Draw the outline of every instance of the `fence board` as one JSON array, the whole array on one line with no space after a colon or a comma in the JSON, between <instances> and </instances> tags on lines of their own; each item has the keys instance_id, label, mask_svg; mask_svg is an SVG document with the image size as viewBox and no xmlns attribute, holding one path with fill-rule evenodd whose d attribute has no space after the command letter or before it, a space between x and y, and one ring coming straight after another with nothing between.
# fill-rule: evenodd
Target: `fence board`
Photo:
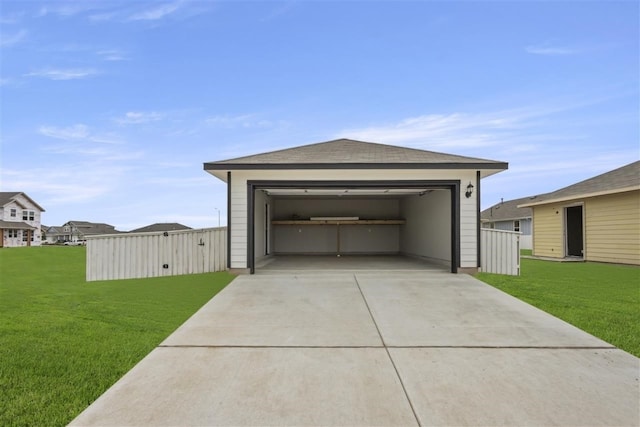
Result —
<instances>
[{"instance_id":1,"label":"fence board","mask_svg":"<svg viewBox=\"0 0 640 427\"><path fill-rule=\"evenodd\" d=\"M166 232L139 233L93 236L87 237L86 280L90 281L153 277L213 272L226 270L226 227L194 230L183 230ZM166 264L167 268L162 267Z\"/></svg>"},{"instance_id":2,"label":"fence board","mask_svg":"<svg viewBox=\"0 0 640 427\"><path fill-rule=\"evenodd\" d=\"M481 269L483 272L509 275L520 275L520 233L516 232L491 229L481 229Z\"/></svg>"}]
</instances>

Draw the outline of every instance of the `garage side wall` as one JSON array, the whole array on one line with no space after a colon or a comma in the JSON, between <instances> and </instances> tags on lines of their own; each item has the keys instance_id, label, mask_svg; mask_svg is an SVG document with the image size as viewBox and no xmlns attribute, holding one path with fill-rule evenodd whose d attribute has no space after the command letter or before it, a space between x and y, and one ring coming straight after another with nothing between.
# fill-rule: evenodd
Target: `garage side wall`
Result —
<instances>
[{"instance_id":1,"label":"garage side wall","mask_svg":"<svg viewBox=\"0 0 640 427\"><path fill-rule=\"evenodd\" d=\"M270 244L273 239L271 238L273 229L267 220L272 216L268 214L267 209L272 212L272 198L261 191L255 193L255 218L254 222L255 226L255 249L255 259L257 260L267 255L267 252L271 252L271 246ZM267 251L267 246L269 247Z\"/></svg>"},{"instance_id":2,"label":"garage side wall","mask_svg":"<svg viewBox=\"0 0 640 427\"><path fill-rule=\"evenodd\" d=\"M422 196L413 196L404 198L401 202L401 208L402 214L406 220L406 224L402 228L400 251L407 255L422 257L441 263L451 263L451 240L450 236L451 218L451 207L450 192L445 190L439 190L427 193Z\"/></svg>"},{"instance_id":3,"label":"garage side wall","mask_svg":"<svg viewBox=\"0 0 640 427\"><path fill-rule=\"evenodd\" d=\"M460 180L463 189L469 181L477 187L476 176L476 171L466 170L444 170L434 169L424 170L402 169L391 169L387 170L240 170L232 172L231 196L230 201L231 209L230 264L231 268L243 269L247 267L248 226L247 217L247 180L327 181L362 180L378 181L383 180L395 181L410 180ZM478 267L478 231L477 190L467 199L462 190L459 198L460 216L460 267L467 268L473 268Z\"/></svg>"}]
</instances>

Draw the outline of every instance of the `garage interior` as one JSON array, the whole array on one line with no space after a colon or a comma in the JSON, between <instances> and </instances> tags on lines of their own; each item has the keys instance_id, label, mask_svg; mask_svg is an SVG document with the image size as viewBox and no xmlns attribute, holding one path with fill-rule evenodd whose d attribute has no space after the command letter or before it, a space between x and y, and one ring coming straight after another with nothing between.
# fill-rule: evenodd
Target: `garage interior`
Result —
<instances>
[{"instance_id":1,"label":"garage interior","mask_svg":"<svg viewBox=\"0 0 640 427\"><path fill-rule=\"evenodd\" d=\"M255 269L291 269L295 266L301 269L343 268L402 269L436 268L446 270L453 268L452 237L454 233L452 210L452 188L448 186L424 185L419 187L394 188L361 188L357 187L323 188L290 188L268 187L255 189L253 202L254 214L253 244Z\"/></svg>"}]
</instances>

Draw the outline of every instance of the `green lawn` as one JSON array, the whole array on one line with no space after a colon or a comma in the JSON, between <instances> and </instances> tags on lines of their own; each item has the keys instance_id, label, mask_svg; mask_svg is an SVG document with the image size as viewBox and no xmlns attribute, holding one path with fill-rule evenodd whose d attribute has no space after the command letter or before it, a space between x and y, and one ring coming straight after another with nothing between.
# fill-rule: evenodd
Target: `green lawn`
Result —
<instances>
[{"instance_id":1,"label":"green lawn","mask_svg":"<svg viewBox=\"0 0 640 427\"><path fill-rule=\"evenodd\" d=\"M85 283L85 247L44 247L0 249L0 425L65 425L147 354L200 307L232 280L233 276L223 273Z\"/></svg>"},{"instance_id":2,"label":"green lawn","mask_svg":"<svg viewBox=\"0 0 640 427\"><path fill-rule=\"evenodd\" d=\"M527 259L521 259L521 276L507 276L483 273L476 275L477 278L574 325L640 358L640 268L636 267L593 263L564 263Z\"/></svg>"}]
</instances>

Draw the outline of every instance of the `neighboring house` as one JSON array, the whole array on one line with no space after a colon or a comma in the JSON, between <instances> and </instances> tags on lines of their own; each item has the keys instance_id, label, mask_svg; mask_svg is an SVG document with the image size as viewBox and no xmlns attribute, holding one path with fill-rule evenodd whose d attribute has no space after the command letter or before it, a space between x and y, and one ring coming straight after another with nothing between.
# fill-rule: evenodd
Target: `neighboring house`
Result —
<instances>
[{"instance_id":1,"label":"neighboring house","mask_svg":"<svg viewBox=\"0 0 640 427\"><path fill-rule=\"evenodd\" d=\"M70 221L58 228L62 228L62 238L57 241L74 242L85 240L87 236L110 234L117 234L122 232L116 230L114 226L103 223L95 223L84 221Z\"/></svg>"},{"instance_id":2,"label":"neighboring house","mask_svg":"<svg viewBox=\"0 0 640 427\"><path fill-rule=\"evenodd\" d=\"M63 242L69 238L69 233L64 233L63 226L46 226L42 225L42 237L43 243L52 244L59 243Z\"/></svg>"},{"instance_id":3,"label":"neighboring house","mask_svg":"<svg viewBox=\"0 0 640 427\"><path fill-rule=\"evenodd\" d=\"M531 208L521 208L517 205L533 200L537 196L521 198L507 201L502 201L481 212L481 226L484 228L520 232L520 249L532 249L532 212Z\"/></svg>"},{"instance_id":4,"label":"neighboring house","mask_svg":"<svg viewBox=\"0 0 640 427\"><path fill-rule=\"evenodd\" d=\"M0 247L37 246L41 245L41 215L45 210L28 196L22 192L0 192Z\"/></svg>"},{"instance_id":5,"label":"neighboring house","mask_svg":"<svg viewBox=\"0 0 640 427\"><path fill-rule=\"evenodd\" d=\"M587 261L594 261L640 265L640 160L628 165L544 195L521 204L520 207L530 207L533 211L533 255L538 256L556 258L581 258Z\"/></svg>"},{"instance_id":6,"label":"neighboring house","mask_svg":"<svg viewBox=\"0 0 640 427\"><path fill-rule=\"evenodd\" d=\"M151 232L159 232L181 230L189 230L193 228L177 223L156 223L143 227L139 228L129 231L130 233Z\"/></svg>"},{"instance_id":7,"label":"neighboring house","mask_svg":"<svg viewBox=\"0 0 640 427\"><path fill-rule=\"evenodd\" d=\"M345 139L331 141L227 160L204 163L204 169L227 184L228 198L228 267L237 272L254 272L258 261L267 256L282 254L398 254L422 258L447 265L451 272L476 272L480 264L480 217L479 200L481 179L507 169L507 163L503 162Z\"/></svg>"}]
</instances>

